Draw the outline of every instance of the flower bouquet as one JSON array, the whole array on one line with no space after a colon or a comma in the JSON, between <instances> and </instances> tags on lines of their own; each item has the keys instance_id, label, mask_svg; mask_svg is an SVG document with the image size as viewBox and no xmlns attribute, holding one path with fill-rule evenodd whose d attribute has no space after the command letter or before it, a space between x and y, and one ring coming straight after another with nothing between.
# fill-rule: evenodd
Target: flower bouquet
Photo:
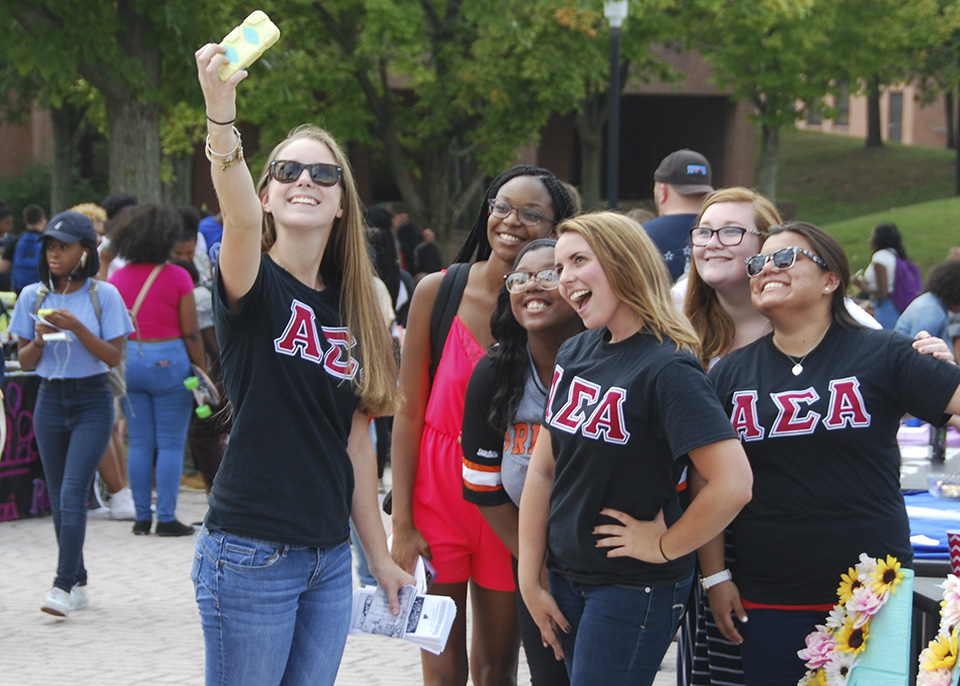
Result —
<instances>
[{"instance_id":1,"label":"flower bouquet","mask_svg":"<svg viewBox=\"0 0 960 686\"><path fill-rule=\"evenodd\" d=\"M957 666L958 646L958 625L960 625L960 579L951 573L941 586L944 590L941 605L941 620L938 634L920 654L917 686L956 686L960 677L960 670Z\"/></svg>"},{"instance_id":2,"label":"flower bouquet","mask_svg":"<svg viewBox=\"0 0 960 686\"><path fill-rule=\"evenodd\" d=\"M841 582L837 590L839 602L828 615L825 625L818 625L806 639L806 648L797 652L808 670L797 686L854 686L858 684L907 683L909 663L909 645L912 605L912 570L903 569L895 557L889 556L880 560L861 554L857 565L841 576Z\"/></svg>"}]
</instances>

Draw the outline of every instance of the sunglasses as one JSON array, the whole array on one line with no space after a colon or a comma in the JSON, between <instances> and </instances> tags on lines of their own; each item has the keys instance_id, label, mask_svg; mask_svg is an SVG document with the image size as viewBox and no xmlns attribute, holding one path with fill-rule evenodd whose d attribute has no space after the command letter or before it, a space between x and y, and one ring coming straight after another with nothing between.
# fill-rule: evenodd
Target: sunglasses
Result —
<instances>
[{"instance_id":1,"label":"sunglasses","mask_svg":"<svg viewBox=\"0 0 960 686\"><path fill-rule=\"evenodd\" d=\"M536 272L520 271L514 271L510 272L504 276L505 285L509 293L520 293L524 291L531 278L533 278L540 289L545 290L553 290L559 287L559 274L554 267L542 269Z\"/></svg>"},{"instance_id":2,"label":"sunglasses","mask_svg":"<svg viewBox=\"0 0 960 686\"><path fill-rule=\"evenodd\" d=\"M690 240L692 245L698 247L705 247L709 242L714 234L716 235L721 245L729 247L740 245L746 233L751 233L755 235L762 236L761 232L756 230L733 226L727 226L716 229L698 226L690 229Z\"/></svg>"},{"instance_id":3,"label":"sunglasses","mask_svg":"<svg viewBox=\"0 0 960 686\"><path fill-rule=\"evenodd\" d=\"M270 164L270 175L280 183L293 183L301 176L303 169L308 169L313 182L321 186L331 187L337 184L341 177L342 167L334 164L324 163L305 164L295 161L274 160Z\"/></svg>"},{"instance_id":4,"label":"sunglasses","mask_svg":"<svg viewBox=\"0 0 960 686\"><path fill-rule=\"evenodd\" d=\"M535 226L545 219L551 223L556 224L556 220L537 210L529 207L516 207L502 200L494 199L489 199L489 211L491 215L497 218L505 218L509 216L511 212L516 211L519 221L526 226Z\"/></svg>"},{"instance_id":5,"label":"sunglasses","mask_svg":"<svg viewBox=\"0 0 960 686\"><path fill-rule=\"evenodd\" d=\"M788 269L794 266L798 254L804 255L825 270L829 271L829 267L822 258L810 251L794 246L789 246L768 254L757 254L746 259L745 263L747 275L752 278L760 274L768 260L772 260L774 267L780 270Z\"/></svg>"}]
</instances>

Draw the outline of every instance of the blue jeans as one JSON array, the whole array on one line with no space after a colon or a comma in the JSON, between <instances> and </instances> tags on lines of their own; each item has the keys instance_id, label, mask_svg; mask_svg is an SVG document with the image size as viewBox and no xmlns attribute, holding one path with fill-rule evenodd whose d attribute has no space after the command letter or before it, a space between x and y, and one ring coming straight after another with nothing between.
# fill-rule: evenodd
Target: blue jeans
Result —
<instances>
[{"instance_id":1,"label":"blue jeans","mask_svg":"<svg viewBox=\"0 0 960 686\"><path fill-rule=\"evenodd\" d=\"M894 329L900 314L893 303L891 298L888 297L881 300L874 300L875 317L884 329Z\"/></svg>"},{"instance_id":2,"label":"blue jeans","mask_svg":"<svg viewBox=\"0 0 960 686\"><path fill-rule=\"evenodd\" d=\"M550 591L571 626L570 634L559 632L571 685L600 684L607 686L639 686L652 684L666 652L677 630L684 611L693 576L675 585L642 587L594 586L573 582L554 572L549 572Z\"/></svg>"},{"instance_id":3,"label":"blue jeans","mask_svg":"<svg viewBox=\"0 0 960 686\"><path fill-rule=\"evenodd\" d=\"M97 468L102 458L111 434L113 421L113 400L107 384L106 374L78 379L42 380L37 398L34 414L34 427L50 500L54 524L59 547L59 559L56 579L54 585L68 592L76 584L86 584L87 576L82 554L87 516L87 496Z\"/></svg>"},{"instance_id":4,"label":"blue jeans","mask_svg":"<svg viewBox=\"0 0 960 686\"><path fill-rule=\"evenodd\" d=\"M823 624L827 615L825 611L760 609L751 609L747 611L749 621L745 624L736 623L743 640L741 650L745 683L749 686L794 686L806 671L803 661L797 656L797 651L805 648L805 638L819 624Z\"/></svg>"},{"instance_id":5,"label":"blue jeans","mask_svg":"<svg viewBox=\"0 0 960 686\"><path fill-rule=\"evenodd\" d=\"M205 638L207 686L318 686L334 684L348 633L352 601L351 555L349 542L327 549L280 544L244 538L204 528L198 537L192 574Z\"/></svg>"},{"instance_id":6,"label":"blue jeans","mask_svg":"<svg viewBox=\"0 0 960 686\"><path fill-rule=\"evenodd\" d=\"M185 345L181 338L170 341L140 344L128 340L126 374L128 401L125 405L128 422L129 449L128 456L128 473L138 521L151 521L151 497L154 478L154 454L156 458L157 519L162 522L174 521L182 471L185 443L193 405L192 393L182 384L192 373Z\"/></svg>"}]
</instances>

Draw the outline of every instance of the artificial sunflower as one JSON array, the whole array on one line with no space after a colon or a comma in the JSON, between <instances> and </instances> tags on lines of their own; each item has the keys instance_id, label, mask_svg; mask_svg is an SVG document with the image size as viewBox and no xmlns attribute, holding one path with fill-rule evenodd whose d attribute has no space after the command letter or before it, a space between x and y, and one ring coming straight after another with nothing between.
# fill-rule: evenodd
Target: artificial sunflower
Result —
<instances>
[{"instance_id":1,"label":"artificial sunflower","mask_svg":"<svg viewBox=\"0 0 960 686\"><path fill-rule=\"evenodd\" d=\"M853 592L862 585L858 577L857 570L851 566L846 574L841 574L841 581L837 591L840 604L845 605L853 596Z\"/></svg>"},{"instance_id":2,"label":"artificial sunflower","mask_svg":"<svg viewBox=\"0 0 960 686\"><path fill-rule=\"evenodd\" d=\"M924 650L921 656L921 665L924 670L929 671L940 669L952 670L957 661L958 651L958 631L956 627L948 634L942 633L938 635L936 639L930 642L928 648Z\"/></svg>"},{"instance_id":3,"label":"artificial sunflower","mask_svg":"<svg viewBox=\"0 0 960 686\"><path fill-rule=\"evenodd\" d=\"M850 618L844 625L837 634L837 650L847 653L851 653L855 656L862 652L865 648L869 633L869 624L865 624L860 627L855 627L854 618Z\"/></svg>"},{"instance_id":4,"label":"artificial sunflower","mask_svg":"<svg viewBox=\"0 0 960 686\"><path fill-rule=\"evenodd\" d=\"M887 555L886 560L878 560L876 567L871 573L872 583L872 587L876 594L880 596L896 592L895 586L901 583L905 575L901 570L901 564L895 557Z\"/></svg>"}]
</instances>

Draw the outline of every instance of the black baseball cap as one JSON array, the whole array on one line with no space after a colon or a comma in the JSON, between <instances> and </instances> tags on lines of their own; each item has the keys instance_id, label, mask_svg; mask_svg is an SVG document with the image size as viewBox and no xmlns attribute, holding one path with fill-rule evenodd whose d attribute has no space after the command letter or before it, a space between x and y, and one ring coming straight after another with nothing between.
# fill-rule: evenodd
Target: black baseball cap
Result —
<instances>
[{"instance_id":1,"label":"black baseball cap","mask_svg":"<svg viewBox=\"0 0 960 686\"><path fill-rule=\"evenodd\" d=\"M712 173L709 161L701 154L688 149L682 149L674 152L664 158L654 173L654 180L658 182L667 183L675 187L680 194L684 195L705 194L713 191L712 182Z\"/></svg>"},{"instance_id":2,"label":"black baseball cap","mask_svg":"<svg viewBox=\"0 0 960 686\"><path fill-rule=\"evenodd\" d=\"M48 223L41 237L52 237L67 243L71 243L85 240L97 244L97 233L90 218L85 215L72 211L65 211L53 217Z\"/></svg>"}]
</instances>

